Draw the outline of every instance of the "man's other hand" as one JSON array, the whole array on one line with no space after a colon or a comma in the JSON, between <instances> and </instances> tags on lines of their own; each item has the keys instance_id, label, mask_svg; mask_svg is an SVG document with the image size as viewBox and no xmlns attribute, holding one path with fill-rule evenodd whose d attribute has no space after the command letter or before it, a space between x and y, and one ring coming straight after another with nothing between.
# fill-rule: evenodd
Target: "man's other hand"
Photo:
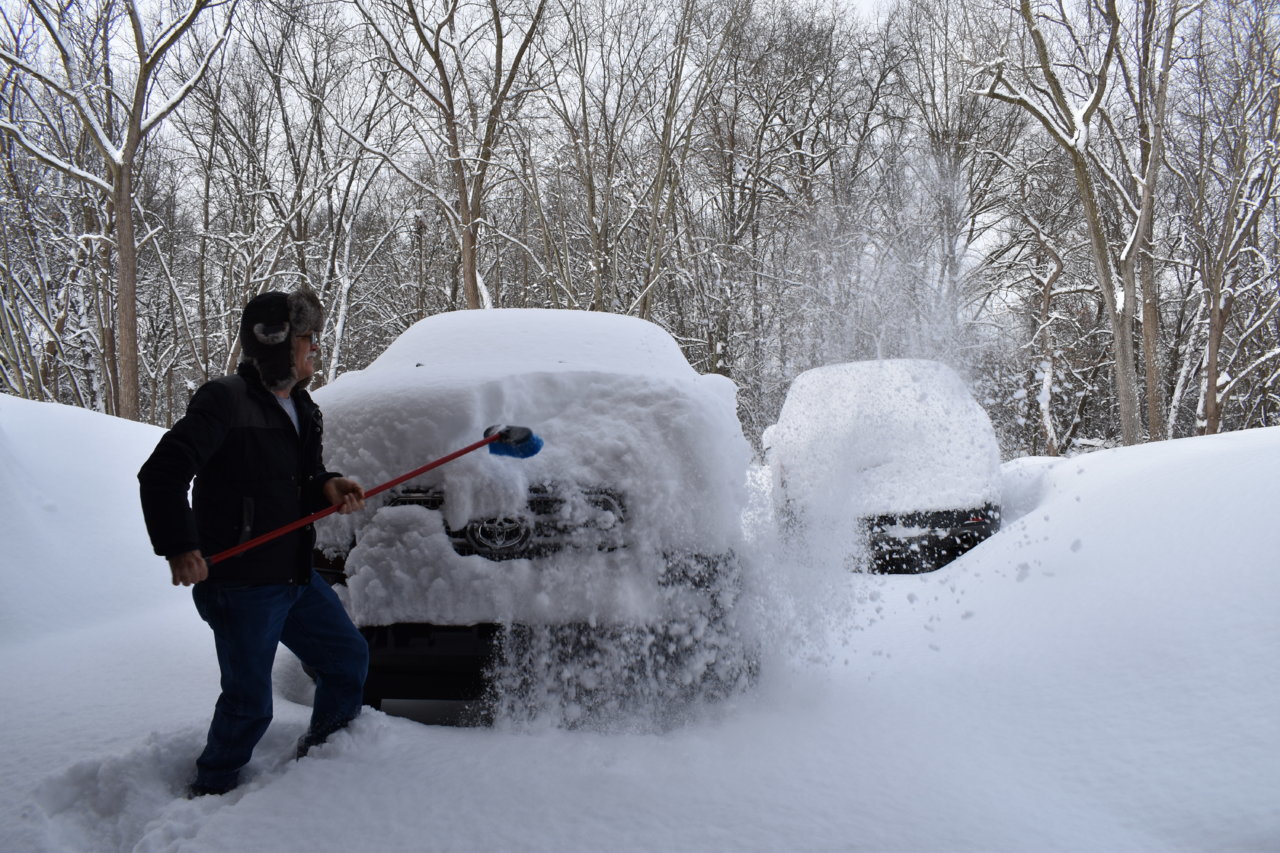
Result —
<instances>
[{"instance_id":1,"label":"man's other hand","mask_svg":"<svg viewBox=\"0 0 1280 853\"><path fill-rule=\"evenodd\" d=\"M178 585L187 586L204 581L208 576L208 566L199 550L194 550L168 558L172 576L172 585Z\"/></svg>"},{"instance_id":2,"label":"man's other hand","mask_svg":"<svg viewBox=\"0 0 1280 853\"><path fill-rule=\"evenodd\" d=\"M323 486L323 493L332 505L338 506L338 514L345 514L364 509L364 489L356 482L346 477L338 477L327 480Z\"/></svg>"}]
</instances>

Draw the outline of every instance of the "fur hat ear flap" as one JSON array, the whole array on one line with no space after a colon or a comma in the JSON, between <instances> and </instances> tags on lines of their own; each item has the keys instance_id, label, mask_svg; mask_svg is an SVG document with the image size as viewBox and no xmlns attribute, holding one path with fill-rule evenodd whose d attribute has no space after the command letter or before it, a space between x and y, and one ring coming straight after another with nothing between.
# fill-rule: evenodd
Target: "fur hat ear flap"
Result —
<instances>
[{"instance_id":1,"label":"fur hat ear flap","mask_svg":"<svg viewBox=\"0 0 1280 853\"><path fill-rule=\"evenodd\" d=\"M268 355L273 348L287 343L290 331L288 296L282 292L270 291L256 296L247 303L242 314L240 326L240 336L242 349L246 356L255 359Z\"/></svg>"},{"instance_id":2,"label":"fur hat ear flap","mask_svg":"<svg viewBox=\"0 0 1280 853\"><path fill-rule=\"evenodd\" d=\"M259 344L270 347L282 343L288 338L289 328L289 323L268 325L260 322L253 325L253 336Z\"/></svg>"},{"instance_id":3,"label":"fur hat ear flap","mask_svg":"<svg viewBox=\"0 0 1280 853\"><path fill-rule=\"evenodd\" d=\"M308 288L303 288L289 294L287 298L289 313L289 320L292 327L292 334L298 336L320 331L324 323L324 310L316 294Z\"/></svg>"}]
</instances>

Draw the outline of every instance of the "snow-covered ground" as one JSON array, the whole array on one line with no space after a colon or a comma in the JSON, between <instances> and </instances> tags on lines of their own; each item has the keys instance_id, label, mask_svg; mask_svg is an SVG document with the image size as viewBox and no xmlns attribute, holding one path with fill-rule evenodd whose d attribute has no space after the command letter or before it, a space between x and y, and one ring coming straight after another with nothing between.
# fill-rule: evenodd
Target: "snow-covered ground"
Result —
<instances>
[{"instance_id":1,"label":"snow-covered ground","mask_svg":"<svg viewBox=\"0 0 1280 853\"><path fill-rule=\"evenodd\" d=\"M1005 465L1006 529L949 567L924 577L876 577L844 573L817 542L805 556L776 552L761 501L747 531L773 577L756 606L767 615L772 649L755 690L666 733L605 733L541 727L449 728L368 711L349 729L299 763L287 759L309 709L282 700L245 785L227 797L179 798L218 691L211 636L146 540L136 500L135 473L161 431L74 409L0 396L0 739L0 851L480 850L849 851L1259 851L1280 849L1280 564L1273 531L1280 498L1280 428L1156 444L1059 461L1021 460Z\"/></svg>"}]
</instances>

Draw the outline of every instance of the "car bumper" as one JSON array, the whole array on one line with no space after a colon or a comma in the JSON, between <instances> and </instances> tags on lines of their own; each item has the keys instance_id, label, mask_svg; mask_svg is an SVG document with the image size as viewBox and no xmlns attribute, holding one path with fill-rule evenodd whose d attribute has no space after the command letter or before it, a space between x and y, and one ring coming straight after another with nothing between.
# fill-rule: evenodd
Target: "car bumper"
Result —
<instances>
[{"instance_id":1,"label":"car bumper","mask_svg":"<svg viewBox=\"0 0 1280 853\"><path fill-rule=\"evenodd\" d=\"M365 689L365 703L378 708L383 699L481 701L506 709L573 705L588 708L606 703L620 707L726 696L753 680L758 670L758 654L733 630L675 622L661 625L604 626L581 623L538 625L484 623L470 626L445 626L415 623L360 628L370 645L370 667Z\"/></svg>"},{"instance_id":2,"label":"car bumper","mask_svg":"<svg viewBox=\"0 0 1280 853\"><path fill-rule=\"evenodd\" d=\"M365 688L366 703L377 707L383 698L474 701L483 698L488 688L487 674L498 654L500 626L493 624L462 626L443 626L420 623L400 623L395 625L366 627L359 629L369 643L370 663Z\"/></svg>"}]
</instances>

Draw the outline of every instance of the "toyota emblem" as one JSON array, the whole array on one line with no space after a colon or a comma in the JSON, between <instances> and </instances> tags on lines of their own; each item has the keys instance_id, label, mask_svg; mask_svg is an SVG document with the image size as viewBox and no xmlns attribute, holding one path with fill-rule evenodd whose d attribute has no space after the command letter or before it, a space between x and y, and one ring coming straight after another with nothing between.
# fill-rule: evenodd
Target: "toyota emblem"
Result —
<instances>
[{"instance_id":1,"label":"toyota emblem","mask_svg":"<svg viewBox=\"0 0 1280 853\"><path fill-rule=\"evenodd\" d=\"M499 552L513 549L525 544L531 532L525 522L517 518L504 517L470 522L466 530L468 540L477 550L493 552Z\"/></svg>"}]
</instances>

